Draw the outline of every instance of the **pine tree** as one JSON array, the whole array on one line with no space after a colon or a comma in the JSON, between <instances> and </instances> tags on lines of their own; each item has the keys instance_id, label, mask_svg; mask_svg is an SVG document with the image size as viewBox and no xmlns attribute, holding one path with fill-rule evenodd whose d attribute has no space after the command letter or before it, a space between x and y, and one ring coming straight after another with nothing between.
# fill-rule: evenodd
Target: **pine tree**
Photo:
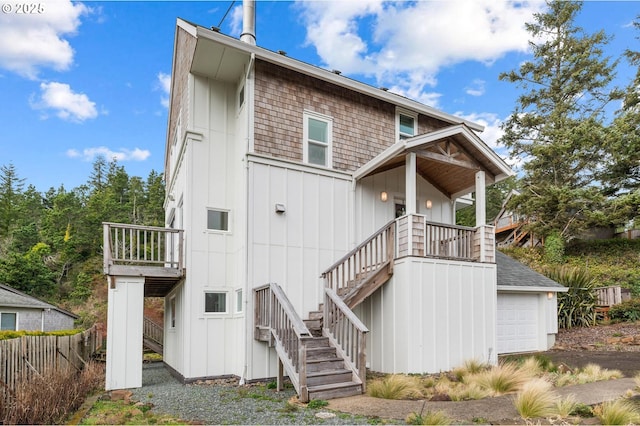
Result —
<instances>
[{"instance_id":1,"label":"pine tree","mask_svg":"<svg viewBox=\"0 0 640 426\"><path fill-rule=\"evenodd\" d=\"M500 79L515 83L522 91L513 112L503 125L505 133L500 141L511 150L511 155L523 159L523 177L520 183L521 196L515 197L512 208L534 220L532 228L538 235L548 235L554 232L569 240L593 222L601 219L604 199L594 177L601 157L605 130L603 123L605 105L620 96L619 91L609 89L617 63L603 57L603 48L611 39L602 31L589 35L573 23L582 6L580 2L553 0L547 2L548 11L534 15L534 22L525 25L532 38L530 42L533 59L524 63L516 70L501 74Z\"/></svg>"}]
</instances>

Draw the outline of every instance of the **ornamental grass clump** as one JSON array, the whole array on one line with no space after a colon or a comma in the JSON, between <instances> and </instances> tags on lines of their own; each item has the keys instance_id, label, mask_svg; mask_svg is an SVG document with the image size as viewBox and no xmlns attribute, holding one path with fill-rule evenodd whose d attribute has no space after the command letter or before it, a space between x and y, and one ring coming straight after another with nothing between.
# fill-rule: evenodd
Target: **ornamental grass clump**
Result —
<instances>
[{"instance_id":1,"label":"ornamental grass clump","mask_svg":"<svg viewBox=\"0 0 640 426\"><path fill-rule=\"evenodd\" d=\"M381 379L374 380L367 385L367 395L378 398L399 400L400 399L419 399L423 397L422 387L417 377L395 374L393 374Z\"/></svg>"},{"instance_id":2,"label":"ornamental grass clump","mask_svg":"<svg viewBox=\"0 0 640 426\"><path fill-rule=\"evenodd\" d=\"M517 395L514 401L515 407L522 418L526 419L550 416L555 413L554 407L557 398L552 390L552 385L548 382L542 379L535 379L529 381L523 385L522 389Z\"/></svg>"},{"instance_id":3,"label":"ornamental grass clump","mask_svg":"<svg viewBox=\"0 0 640 426\"><path fill-rule=\"evenodd\" d=\"M561 418L565 418L571 416L576 410L579 404L574 395L570 393L567 397L558 399L555 401L554 408L555 413Z\"/></svg>"},{"instance_id":4,"label":"ornamental grass clump","mask_svg":"<svg viewBox=\"0 0 640 426\"><path fill-rule=\"evenodd\" d=\"M622 378L623 374L618 370L613 370L605 369L595 364L588 364L584 367L576 370L572 373L574 374L566 373L558 376L555 382L556 386L560 387L569 385L590 383L598 381L602 381Z\"/></svg>"},{"instance_id":5,"label":"ornamental grass clump","mask_svg":"<svg viewBox=\"0 0 640 426\"><path fill-rule=\"evenodd\" d=\"M410 425L450 425L452 422L445 413L440 411L431 412L429 411L424 414L412 413L408 415L406 419L406 423Z\"/></svg>"},{"instance_id":6,"label":"ornamental grass clump","mask_svg":"<svg viewBox=\"0 0 640 426\"><path fill-rule=\"evenodd\" d=\"M620 399L618 400L605 402L593 408L594 415L605 425L617 425L640 424L640 413L634 404L628 400Z\"/></svg>"},{"instance_id":7,"label":"ornamental grass clump","mask_svg":"<svg viewBox=\"0 0 640 426\"><path fill-rule=\"evenodd\" d=\"M470 385L474 384L489 391L491 395L497 396L507 393L514 392L520 389L524 383L533 378L526 371L520 370L516 363L510 362L506 362L488 370L484 371L477 374L468 376L465 382Z\"/></svg>"},{"instance_id":8,"label":"ornamental grass clump","mask_svg":"<svg viewBox=\"0 0 640 426\"><path fill-rule=\"evenodd\" d=\"M464 381L465 377L469 375L477 374L481 372L489 369L491 367L486 363L475 359L469 359L464 362L462 366L455 368L452 372L459 381Z\"/></svg>"}]
</instances>

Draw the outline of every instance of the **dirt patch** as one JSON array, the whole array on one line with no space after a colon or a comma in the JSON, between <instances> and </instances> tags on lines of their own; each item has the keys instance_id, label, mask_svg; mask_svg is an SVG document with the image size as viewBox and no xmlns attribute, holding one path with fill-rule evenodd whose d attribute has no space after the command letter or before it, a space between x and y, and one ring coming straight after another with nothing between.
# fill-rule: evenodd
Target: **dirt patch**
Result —
<instances>
[{"instance_id":1,"label":"dirt patch","mask_svg":"<svg viewBox=\"0 0 640 426\"><path fill-rule=\"evenodd\" d=\"M542 353L556 363L563 363L571 368L582 367L592 362L604 368L620 370L627 377L633 377L640 372L640 344L640 322L592 326L588 328L574 328L567 330L560 330L553 348L549 351Z\"/></svg>"}]
</instances>

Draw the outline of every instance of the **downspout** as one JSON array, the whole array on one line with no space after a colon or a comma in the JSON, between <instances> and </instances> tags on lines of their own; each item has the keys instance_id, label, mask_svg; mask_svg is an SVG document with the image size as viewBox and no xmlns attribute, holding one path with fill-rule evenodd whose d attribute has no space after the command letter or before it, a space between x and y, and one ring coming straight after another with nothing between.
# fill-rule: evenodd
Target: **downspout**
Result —
<instances>
[{"instance_id":1,"label":"downspout","mask_svg":"<svg viewBox=\"0 0 640 426\"><path fill-rule=\"evenodd\" d=\"M249 347L251 343L247 339L252 333L253 326L248 319L254 317L248 312L249 302L249 297L253 297L248 280L249 252L249 168L248 154L253 145L252 140L252 126L254 111L254 90L253 81L251 77L255 61L255 53L252 53L245 76L246 110L246 124L247 128L245 154L245 176L246 192L244 201L245 221L245 266L244 270L245 275L244 279L245 283L244 307L245 323L245 351L244 366L242 376L239 381L239 385L244 385L248 369L248 362L250 355Z\"/></svg>"}]
</instances>

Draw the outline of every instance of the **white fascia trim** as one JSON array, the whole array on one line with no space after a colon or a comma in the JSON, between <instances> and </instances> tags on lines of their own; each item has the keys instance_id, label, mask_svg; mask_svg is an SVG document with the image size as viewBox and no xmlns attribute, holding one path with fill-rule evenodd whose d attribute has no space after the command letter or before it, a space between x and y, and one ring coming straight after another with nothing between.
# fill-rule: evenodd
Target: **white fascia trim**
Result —
<instances>
[{"instance_id":1,"label":"white fascia trim","mask_svg":"<svg viewBox=\"0 0 640 426\"><path fill-rule=\"evenodd\" d=\"M195 36L208 39L248 53L253 53L258 58L278 65L334 84L390 103L398 106L454 124L463 123L474 130L483 131L485 126L443 112L436 109L393 93L379 89L310 64L305 63L254 45L249 44L206 28L198 26L195 29ZM191 29L184 28L187 22L178 20L180 27L191 33Z\"/></svg>"},{"instance_id":2,"label":"white fascia trim","mask_svg":"<svg viewBox=\"0 0 640 426\"><path fill-rule=\"evenodd\" d=\"M401 140L387 148L371 160L362 166L353 173L354 179L358 180L367 175L388 160L398 155L404 151L406 147L405 141Z\"/></svg>"},{"instance_id":3,"label":"white fascia trim","mask_svg":"<svg viewBox=\"0 0 640 426\"><path fill-rule=\"evenodd\" d=\"M513 293L528 292L528 293L535 292L545 293L550 292L567 292L569 288L565 287L537 287L533 286L529 287L525 286L510 286L498 285L497 288L498 292L509 292Z\"/></svg>"}]
</instances>

